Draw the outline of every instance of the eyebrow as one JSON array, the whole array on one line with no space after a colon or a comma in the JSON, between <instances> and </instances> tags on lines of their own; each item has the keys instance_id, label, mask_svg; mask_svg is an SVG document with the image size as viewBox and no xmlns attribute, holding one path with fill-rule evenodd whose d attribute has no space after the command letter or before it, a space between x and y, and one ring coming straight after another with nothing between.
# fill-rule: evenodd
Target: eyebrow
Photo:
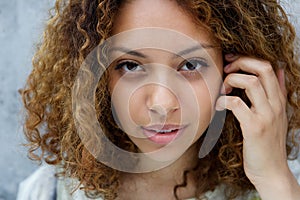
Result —
<instances>
[{"instance_id":1,"label":"eyebrow","mask_svg":"<svg viewBox=\"0 0 300 200\"><path fill-rule=\"evenodd\" d=\"M137 51L131 50L125 47L114 47L110 49L110 53L112 51L120 51L126 54L132 55L135 56L145 58L147 58L147 56Z\"/></svg>"},{"instance_id":2,"label":"eyebrow","mask_svg":"<svg viewBox=\"0 0 300 200\"><path fill-rule=\"evenodd\" d=\"M176 54L175 53L175 57L178 57L183 56L187 54L191 53L198 50L207 49L214 48L218 48L219 46L207 44L199 44L201 45L197 45L186 49L181 51Z\"/></svg>"},{"instance_id":3,"label":"eyebrow","mask_svg":"<svg viewBox=\"0 0 300 200\"><path fill-rule=\"evenodd\" d=\"M198 50L214 48L219 48L220 46L213 45L207 44L201 44L199 45L198 45L188 48L177 53L176 53L174 57L178 57L183 56L190 53ZM126 54L143 58L147 58L148 57L144 54L134 50L131 50L125 47L114 47L110 49L110 53L112 51L120 51Z\"/></svg>"}]
</instances>

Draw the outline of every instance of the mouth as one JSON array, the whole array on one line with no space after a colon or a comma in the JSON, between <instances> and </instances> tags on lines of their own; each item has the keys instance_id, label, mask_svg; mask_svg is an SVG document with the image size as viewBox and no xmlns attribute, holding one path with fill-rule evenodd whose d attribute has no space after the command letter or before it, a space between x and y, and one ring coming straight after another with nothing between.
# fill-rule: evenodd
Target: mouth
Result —
<instances>
[{"instance_id":1,"label":"mouth","mask_svg":"<svg viewBox=\"0 0 300 200\"><path fill-rule=\"evenodd\" d=\"M153 125L145 127L142 127L143 133L149 140L157 144L165 145L168 144L180 136L183 131L186 127L186 125L179 125L168 124L164 125Z\"/></svg>"}]
</instances>

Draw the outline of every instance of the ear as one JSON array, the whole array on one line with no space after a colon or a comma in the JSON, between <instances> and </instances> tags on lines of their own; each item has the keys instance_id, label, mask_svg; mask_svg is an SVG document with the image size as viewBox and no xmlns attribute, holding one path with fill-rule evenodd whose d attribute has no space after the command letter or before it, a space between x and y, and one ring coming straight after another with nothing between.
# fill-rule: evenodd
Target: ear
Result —
<instances>
[{"instance_id":1,"label":"ear","mask_svg":"<svg viewBox=\"0 0 300 200\"><path fill-rule=\"evenodd\" d=\"M280 68L276 70L276 72L280 88L285 97L287 96L287 92L285 82L285 76L284 69Z\"/></svg>"}]
</instances>

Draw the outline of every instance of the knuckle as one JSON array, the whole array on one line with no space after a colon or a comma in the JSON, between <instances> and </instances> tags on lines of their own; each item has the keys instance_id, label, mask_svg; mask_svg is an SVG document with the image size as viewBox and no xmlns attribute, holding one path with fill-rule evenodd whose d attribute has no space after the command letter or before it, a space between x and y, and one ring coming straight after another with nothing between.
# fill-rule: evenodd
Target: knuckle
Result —
<instances>
[{"instance_id":1,"label":"knuckle","mask_svg":"<svg viewBox=\"0 0 300 200\"><path fill-rule=\"evenodd\" d=\"M268 110L270 111L266 112L266 114L261 120L262 123L266 126L274 126L274 124L275 124L278 117L278 114L273 110Z\"/></svg>"},{"instance_id":2,"label":"knuckle","mask_svg":"<svg viewBox=\"0 0 300 200\"><path fill-rule=\"evenodd\" d=\"M280 102L280 104L276 106L274 110L276 111L273 111L277 114L276 115L280 116L278 117L285 115L286 111L286 107L282 104Z\"/></svg>"},{"instance_id":3,"label":"knuckle","mask_svg":"<svg viewBox=\"0 0 300 200\"><path fill-rule=\"evenodd\" d=\"M264 61L264 64L262 68L262 73L266 74L270 74L274 73L274 71L270 62L268 61Z\"/></svg>"},{"instance_id":4,"label":"knuckle","mask_svg":"<svg viewBox=\"0 0 300 200\"><path fill-rule=\"evenodd\" d=\"M285 107L280 103L277 107L277 113L282 114L284 111L285 113Z\"/></svg>"},{"instance_id":5,"label":"knuckle","mask_svg":"<svg viewBox=\"0 0 300 200\"><path fill-rule=\"evenodd\" d=\"M265 126L262 124L257 126L257 130L256 131L258 135L262 136L266 130Z\"/></svg>"},{"instance_id":6,"label":"knuckle","mask_svg":"<svg viewBox=\"0 0 300 200\"><path fill-rule=\"evenodd\" d=\"M260 82L258 78L259 77L253 76L249 76L248 81L251 86L255 86L256 87L260 86Z\"/></svg>"},{"instance_id":7,"label":"knuckle","mask_svg":"<svg viewBox=\"0 0 300 200\"><path fill-rule=\"evenodd\" d=\"M256 133L263 135L263 134L267 129L267 128L270 123L274 123L273 122L271 118L273 117L265 117L263 118L257 119L255 125L256 123L255 127Z\"/></svg>"},{"instance_id":8,"label":"knuckle","mask_svg":"<svg viewBox=\"0 0 300 200\"><path fill-rule=\"evenodd\" d=\"M257 127L256 125L257 129L256 127L258 133L262 134L265 130L265 126L263 122L262 121L258 121L260 122L257 122Z\"/></svg>"},{"instance_id":9,"label":"knuckle","mask_svg":"<svg viewBox=\"0 0 300 200\"><path fill-rule=\"evenodd\" d=\"M234 78L236 75L232 73L233 74L228 74L226 78L225 77L225 81L228 81Z\"/></svg>"},{"instance_id":10,"label":"knuckle","mask_svg":"<svg viewBox=\"0 0 300 200\"><path fill-rule=\"evenodd\" d=\"M265 120L267 124L273 124L276 118L275 116L277 115L273 112L269 115L270 116L265 119Z\"/></svg>"},{"instance_id":11,"label":"knuckle","mask_svg":"<svg viewBox=\"0 0 300 200\"><path fill-rule=\"evenodd\" d=\"M238 97L232 97L232 100L231 101L233 106L236 107L242 107L243 103L243 101Z\"/></svg>"},{"instance_id":12,"label":"knuckle","mask_svg":"<svg viewBox=\"0 0 300 200\"><path fill-rule=\"evenodd\" d=\"M283 105L285 106L287 102L287 98L281 93L280 95L279 93L279 98Z\"/></svg>"}]
</instances>

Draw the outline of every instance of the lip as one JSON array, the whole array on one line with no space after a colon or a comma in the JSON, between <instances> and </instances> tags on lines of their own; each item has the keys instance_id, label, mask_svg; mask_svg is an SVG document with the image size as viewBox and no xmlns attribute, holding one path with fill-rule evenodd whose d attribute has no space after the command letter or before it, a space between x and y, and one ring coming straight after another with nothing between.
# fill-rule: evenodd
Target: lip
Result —
<instances>
[{"instance_id":1,"label":"lip","mask_svg":"<svg viewBox=\"0 0 300 200\"><path fill-rule=\"evenodd\" d=\"M187 125L166 124L154 124L156 125L145 126L147 127L142 127L143 133L149 140L157 144L164 145L165 145L171 142L180 136L182 132L183 132ZM166 131L170 131L171 132L161 133L157 132L160 130Z\"/></svg>"}]
</instances>

